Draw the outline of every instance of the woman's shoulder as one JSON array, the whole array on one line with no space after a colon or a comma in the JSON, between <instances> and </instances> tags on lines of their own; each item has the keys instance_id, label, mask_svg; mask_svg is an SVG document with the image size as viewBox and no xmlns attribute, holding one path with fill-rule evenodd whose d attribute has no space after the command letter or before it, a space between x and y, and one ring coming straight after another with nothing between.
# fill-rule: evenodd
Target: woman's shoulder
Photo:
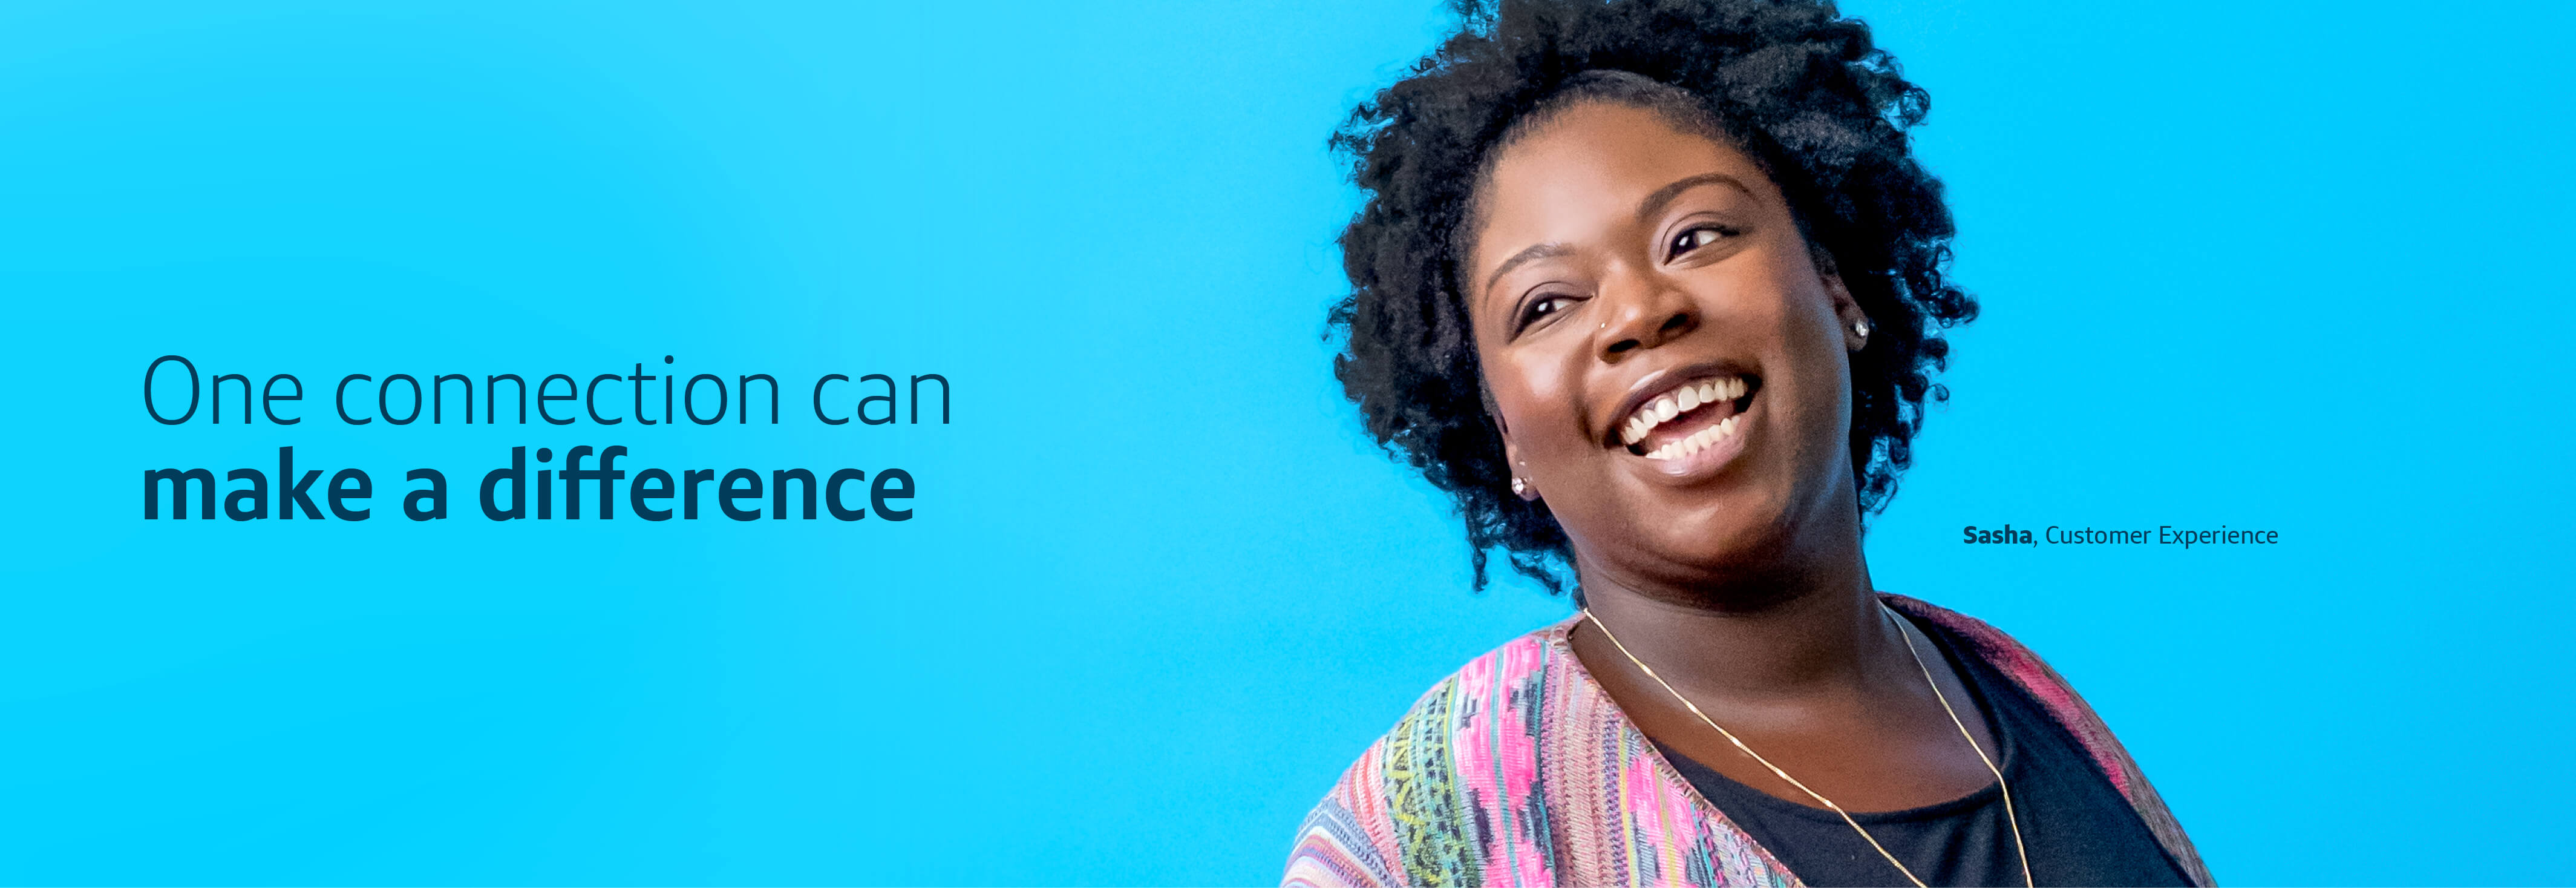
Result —
<instances>
[{"instance_id":1,"label":"woman's shoulder","mask_svg":"<svg viewBox=\"0 0 2576 888\"><path fill-rule=\"evenodd\" d=\"M2210 883L2207 869L2180 826L2135 761L2105 723L2064 677L2032 650L2003 631L1978 619L1907 596L1882 593L1882 599L1902 612L1933 623L1964 640L1975 654L1995 667L2035 700L2078 741L2113 787L2138 811L2150 831L2201 885Z\"/></svg>"},{"instance_id":2,"label":"woman's shoulder","mask_svg":"<svg viewBox=\"0 0 2576 888\"><path fill-rule=\"evenodd\" d=\"M1287 885L1575 884L1781 885L1792 881L1786 869L1699 797L1584 671L1565 641L1573 617L1521 636L1471 660L1428 691L1350 767L1304 823L1289 863Z\"/></svg>"},{"instance_id":3,"label":"woman's shoulder","mask_svg":"<svg viewBox=\"0 0 2576 888\"><path fill-rule=\"evenodd\" d=\"M1349 768L1302 825L1285 880L1288 885L1367 885L1475 881L1492 862L1490 852L1518 846L1534 850L1529 822L1511 822L1510 800L1527 801L1536 790L1538 730L1551 685L1571 655L1563 643L1571 617L1512 639L1472 659L1431 686Z\"/></svg>"},{"instance_id":4,"label":"woman's shoulder","mask_svg":"<svg viewBox=\"0 0 2576 888\"><path fill-rule=\"evenodd\" d=\"M2001 630L1981 620L1921 600L1890 593L1880 593L1883 600L1901 612L1933 624L1965 642L1969 649L2032 697L2082 743L2118 789L2127 795L2131 789L2127 784L2134 767L2100 719L2071 685L2035 652Z\"/></svg>"},{"instance_id":5,"label":"woman's shoulder","mask_svg":"<svg viewBox=\"0 0 2576 888\"><path fill-rule=\"evenodd\" d=\"M1470 660L1426 690L1380 741L1425 737L1432 733L1473 733L1491 726L1486 722L1530 713L1496 705L1498 694L1536 702L1534 694L1573 662L1566 641L1567 631L1580 617L1570 616L1514 638Z\"/></svg>"}]
</instances>

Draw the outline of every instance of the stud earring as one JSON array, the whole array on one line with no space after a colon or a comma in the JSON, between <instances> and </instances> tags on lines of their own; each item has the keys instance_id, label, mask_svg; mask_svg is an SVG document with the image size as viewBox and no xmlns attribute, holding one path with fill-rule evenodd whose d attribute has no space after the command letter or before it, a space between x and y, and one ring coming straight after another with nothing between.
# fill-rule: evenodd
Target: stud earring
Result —
<instances>
[{"instance_id":1,"label":"stud earring","mask_svg":"<svg viewBox=\"0 0 2576 888\"><path fill-rule=\"evenodd\" d=\"M1527 496L1527 486L1525 481L1518 476L1514 476L1511 481L1510 487L1515 495Z\"/></svg>"},{"instance_id":2,"label":"stud earring","mask_svg":"<svg viewBox=\"0 0 2576 888\"><path fill-rule=\"evenodd\" d=\"M1870 334L1870 326L1865 318L1860 320L1856 320L1853 326L1854 332L1859 336L1865 339Z\"/></svg>"}]
</instances>

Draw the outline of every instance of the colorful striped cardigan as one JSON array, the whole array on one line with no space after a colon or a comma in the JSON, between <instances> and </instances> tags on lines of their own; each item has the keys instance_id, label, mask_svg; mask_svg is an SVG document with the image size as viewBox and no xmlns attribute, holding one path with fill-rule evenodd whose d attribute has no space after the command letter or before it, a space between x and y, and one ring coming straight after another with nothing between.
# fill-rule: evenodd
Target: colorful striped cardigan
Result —
<instances>
[{"instance_id":1,"label":"colorful striped cardigan","mask_svg":"<svg viewBox=\"0 0 2576 888\"><path fill-rule=\"evenodd\" d=\"M1576 659L1566 641L1571 617L1484 654L1430 690L1387 734L1368 749L1305 821L1287 866L1286 886L1587 885L1788 886L1802 883L1775 857L1699 795L1624 715ZM2210 875L2179 825L2110 731L2064 680L2027 648L1983 622L1908 597L1887 595L1888 604L1965 636L1973 650L2013 679L2070 731L2195 884L2211 885Z\"/></svg>"}]
</instances>

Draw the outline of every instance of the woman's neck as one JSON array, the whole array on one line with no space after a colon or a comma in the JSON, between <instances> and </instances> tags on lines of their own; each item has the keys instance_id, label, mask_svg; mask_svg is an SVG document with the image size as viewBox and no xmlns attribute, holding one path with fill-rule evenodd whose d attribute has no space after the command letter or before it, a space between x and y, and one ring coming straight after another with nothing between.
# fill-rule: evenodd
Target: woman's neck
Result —
<instances>
[{"instance_id":1,"label":"woman's neck","mask_svg":"<svg viewBox=\"0 0 2576 888\"><path fill-rule=\"evenodd\" d=\"M1854 540L1841 552L1810 559L1795 568L1735 579L1724 588L1666 589L1620 583L1613 572L1581 564L1585 607L1626 647L1625 656L1604 637L1592 642L1578 626L1576 652L1598 671L1602 655L1640 660L1685 694L1701 699L1765 700L1866 687L1890 676L1892 667L1906 666L1903 638L1886 617Z\"/></svg>"}]
</instances>

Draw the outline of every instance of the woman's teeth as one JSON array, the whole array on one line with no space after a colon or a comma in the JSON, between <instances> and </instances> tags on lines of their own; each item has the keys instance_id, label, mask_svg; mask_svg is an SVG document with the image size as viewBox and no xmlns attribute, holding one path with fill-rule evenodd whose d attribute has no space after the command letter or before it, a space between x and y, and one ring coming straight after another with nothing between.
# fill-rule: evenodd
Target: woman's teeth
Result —
<instances>
[{"instance_id":1,"label":"woman's teeth","mask_svg":"<svg viewBox=\"0 0 2576 888\"><path fill-rule=\"evenodd\" d=\"M1645 458L1663 460L1684 457L1708 448L1732 435L1737 427L1739 416L1729 416L1718 423L1645 454Z\"/></svg>"},{"instance_id":2,"label":"woman's teeth","mask_svg":"<svg viewBox=\"0 0 2576 888\"><path fill-rule=\"evenodd\" d=\"M1743 378L1730 376L1695 381L1656 398L1641 407L1622 427L1621 436L1623 445L1634 445L1645 438L1655 427L1681 414L1707 404L1738 399L1746 394L1748 387ZM1670 458L1656 456L1691 440L1696 440L1716 432L1718 437L1724 437L1718 426L1713 426L1680 442L1675 442L1646 455L1652 458ZM1731 418L1720 426L1732 430Z\"/></svg>"}]
</instances>

